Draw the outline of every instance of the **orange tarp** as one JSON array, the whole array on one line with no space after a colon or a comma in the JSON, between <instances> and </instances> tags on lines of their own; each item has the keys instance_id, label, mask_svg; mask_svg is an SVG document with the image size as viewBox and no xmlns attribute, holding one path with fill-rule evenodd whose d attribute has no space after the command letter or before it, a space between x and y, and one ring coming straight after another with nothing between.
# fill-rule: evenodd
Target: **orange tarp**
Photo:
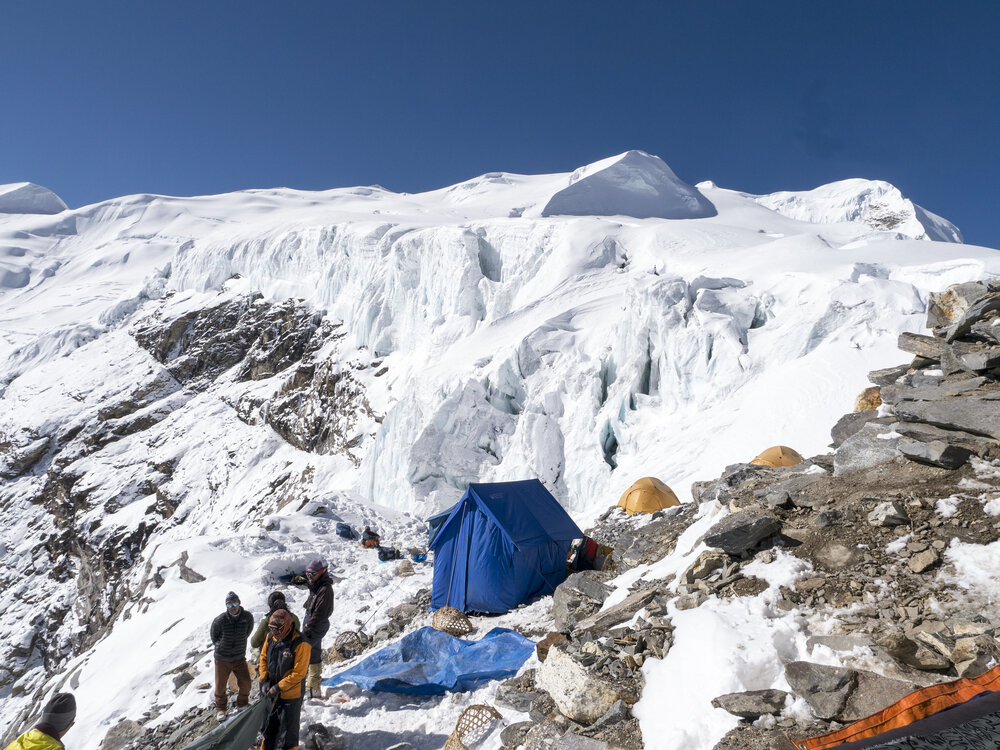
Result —
<instances>
[{"instance_id":1,"label":"orange tarp","mask_svg":"<svg viewBox=\"0 0 1000 750\"><path fill-rule=\"evenodd\" d=\"M983 693L1000 690L1000 665L976 678L964 678L923 688L909 694L882 710L836 731L818 737L791 742L799 750L825 750L846 743L868 738L890 730L900 728L950 707L963 703Z\"/></svg>"}]
</instances>

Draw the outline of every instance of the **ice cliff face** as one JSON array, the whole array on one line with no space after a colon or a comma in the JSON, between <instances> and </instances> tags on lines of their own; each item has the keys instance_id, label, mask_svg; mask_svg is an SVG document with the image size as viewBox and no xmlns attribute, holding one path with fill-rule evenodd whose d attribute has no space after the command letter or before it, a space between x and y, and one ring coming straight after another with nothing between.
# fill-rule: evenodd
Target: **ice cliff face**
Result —
<instances>
[{"instance_id":1,"label":"ice cliff face","mask_svg":"<svg viewBox=\"0 0 1000 750\"><path fill-rule=\"evenodd\" d=\"M922 327L928 291L1000 272L1000 255L981 248L909 238L960 240L957 230L907 201L886 183L835 184L808 193L752 196L711 186L688 187L657 157L631 151L566 175L529 176L495 173L426 194L398 194L374 187L309 193L278 189L193 198L130 196L56 214L0 213L0 504L9 520L0 530L1 609L18 627L2 631L0 695L25 701L44 683L46 670L86 651L159 586L185 574L191 537L223 538L248 534L281 508L300 508L317 498L342 506L372 502L423 516L456 500L467 482L537 477L583 522L600 512L639 476L655 474L686 498L690 484L780 442L807 454L823 451L829 425L851 405L867 371L894 362L896 335Z\"/></svg>"}]
</instances>

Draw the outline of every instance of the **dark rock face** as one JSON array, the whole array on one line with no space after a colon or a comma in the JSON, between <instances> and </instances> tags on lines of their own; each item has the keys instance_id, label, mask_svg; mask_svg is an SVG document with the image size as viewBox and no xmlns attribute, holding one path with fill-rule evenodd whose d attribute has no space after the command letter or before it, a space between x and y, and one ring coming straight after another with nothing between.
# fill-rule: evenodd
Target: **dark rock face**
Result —
<instances>
[{"instance_id":1,"label":"dark rock face","mask_svg":"<svg viewBox=\"0 0 1000 750\"><path fill-rule=\"evenodd\" d=\"M729 516L711 528L703 540L708 546L718 548L731 555L740 555L754 548L781 530L781 523L772 517L758 514L748 511L743 511Z\"/></svg>"}]
</instances>

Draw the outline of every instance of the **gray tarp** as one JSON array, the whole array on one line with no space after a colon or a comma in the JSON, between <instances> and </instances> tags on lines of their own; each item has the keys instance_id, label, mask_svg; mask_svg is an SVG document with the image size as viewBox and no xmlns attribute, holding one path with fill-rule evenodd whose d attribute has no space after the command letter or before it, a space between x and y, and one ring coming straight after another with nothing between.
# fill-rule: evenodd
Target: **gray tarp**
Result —
<instances>
[{"instance_id":1,"label":"gray tarp","mask_svg":"<svg viewBox=\"0 0 1000 750\"><path fill-rule=\"evenodd\" d=\"M258 746L258 733L271 706L269 701L261 699L254 703L197 740L185 746L182 750L250 750Z\"/></svg>"}]
</instances>

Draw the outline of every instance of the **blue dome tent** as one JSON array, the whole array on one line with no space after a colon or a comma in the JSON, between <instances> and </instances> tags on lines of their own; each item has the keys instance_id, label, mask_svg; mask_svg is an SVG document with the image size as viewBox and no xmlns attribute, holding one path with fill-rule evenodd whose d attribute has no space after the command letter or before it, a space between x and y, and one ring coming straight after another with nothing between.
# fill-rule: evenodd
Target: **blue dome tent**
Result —
<instances>
[{"instance_id":1,"label":"blue dome tent","mask_svg":"<svg viewBox=\"0 0 1000 750\"><path fill-rule=\"evenodd\" d=\"M431 609L451 606L465 612L504 613L539 595L550 593L564 580L567 554L573 540L584 537L582 532L558 502L537 479L521 481L470 485L436 534L431 545L435 555Z\"/></svg>"}]
</instances>

